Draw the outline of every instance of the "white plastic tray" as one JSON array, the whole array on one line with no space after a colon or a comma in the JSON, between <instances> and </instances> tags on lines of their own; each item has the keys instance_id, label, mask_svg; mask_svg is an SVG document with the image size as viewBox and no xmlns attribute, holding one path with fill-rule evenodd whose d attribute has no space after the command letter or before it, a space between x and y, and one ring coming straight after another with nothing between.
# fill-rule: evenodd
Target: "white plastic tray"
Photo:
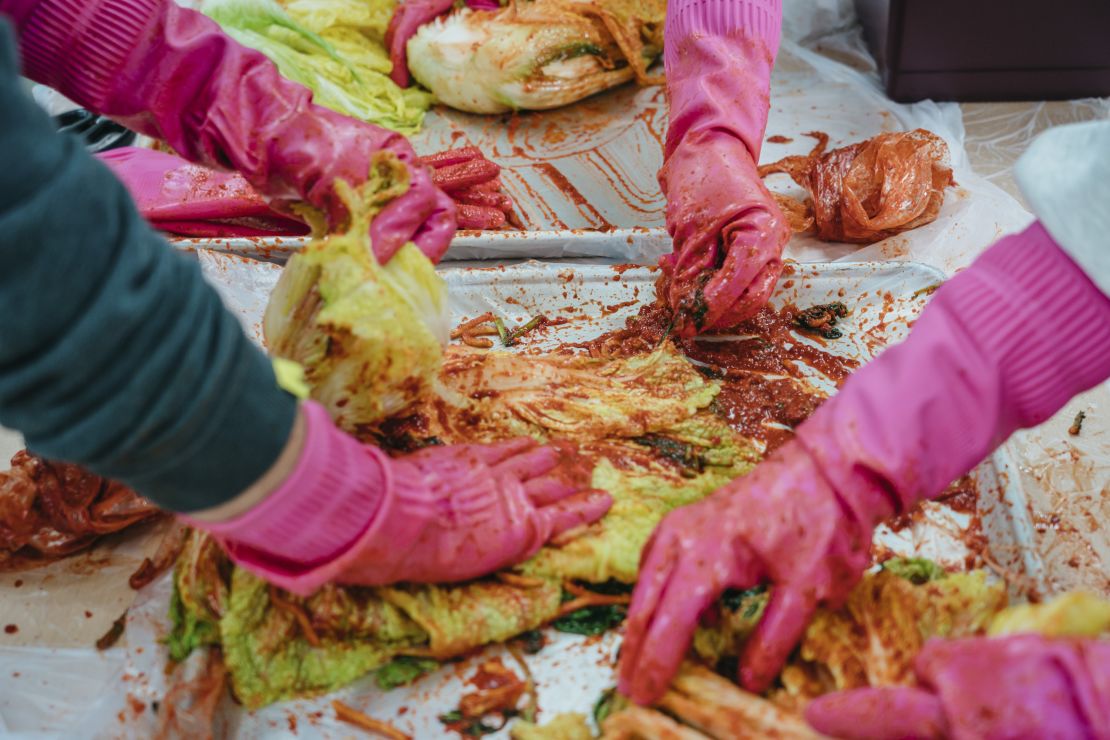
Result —
<instances>
[{"instance_id":1,"label":"white plastic tray","mask_svg":"<svg viewBox=\"0 0 1110 740\"><path fill-rule=\"evenodd\" d=\"M514 324L541 312L571 318L571 322L523 347L547 346L585 339L619 326L654 296L655 271L643 267L619 271L608 265L574 265L530 262L514 266L482 269L454 268L441 270L452 290L451 311L456 322L492 309ZM477 657L446 668L410 687L382 694L368 679L319 700L288 702L248 714L225 700L219 712L229 736L245 738L290 736L290 716L295 718L298 738L351 737L353 729L335 721L329 700L338 698L419 738L445 736L437 715L453 709L464 690L463 680L482 659L502 651L493 647ZM883 345L900 340L927 299L917 292L938 282L942 276L934 269L910 263L797 264L790 288L780 289L773 302L803 305L843 299L853 308L843 338L833 343L838 353L865 360ZM169 581L165 578L145 591L128 619L128 652L115 651L119 672L103 686L101 697L84 712L46 716L26 708L25 726L49 729L60 735L146 737L154 720L148 705L164 694L165 651L157 640L165 633ZM592 640L551 632L551 643L528 661L537 683L542 717L565 711L589 712L600 692L614 683L613 664L620 635L613 633ZM981 488L979 514L992 557L1006 569L1037 580L1040 566L1033 556L1024 561L1020 546L1029 541L1031 526L1020 490L1001 485L1008 464L1003 456L984 464L977 473ZM256 338L265 298L281 270L278 266L220 253L198 252L204 271ZM970 517L932 503L919 523L901 532L879 531L876 540L898 555L924 555L959 567L975 552L963 542ZM70 650L63 666L55 659L36 661L34 650L22 652L23 672L41 670L44 694L50 694L87 661L98 667L105 658ZM633 300L641 302L600 318L591 308ZM78 714L86 717L79 730L71 723ZM583 312L561 312L564 307L583 307ZM136 714L135 705L149 708Z\"/></svg>"},{"instance_id":2,"label":"white plastic tray","mask_svg":"<svg viewBox=\"0 0 1110 740\"><path fill-rule=\"evenodd\" d=\"M662 88L627 85L556 111L500 116L476 116L438 107L428 114L424 130L413 141L418 153L429 153L453 146L475 145L504 168L502 178L525 223L525 231L463 232L454 240L445 258L449 260L533 258L538 259L597 257L652 265L672 247L664 228L665 203L656 178L662 162L668 115ZM927 263L951 274L1002 234L1022 227L1030 218L1011 197L973 173L964 154L962 122L958 105L927 102L907 107L887 100L874 80L788 40L783 42L773 75L769 121L761 157L763 163L810 151L814 141L803 133L820 130L830 135L830 147L846 145L881 133L924 127L944 138L951 149L957 187L949 189L940 217L931 225L869 247L824 243L810 236L793 238L786 256L809 261L905 259ZM281 260L305 242L300 239L232 239L206 245L249 256ZM770 188L797 196L803 192L782 175L767 179ZM200 242L182 239L174 242L186 247Z\"/></svg>"}]
</instances>

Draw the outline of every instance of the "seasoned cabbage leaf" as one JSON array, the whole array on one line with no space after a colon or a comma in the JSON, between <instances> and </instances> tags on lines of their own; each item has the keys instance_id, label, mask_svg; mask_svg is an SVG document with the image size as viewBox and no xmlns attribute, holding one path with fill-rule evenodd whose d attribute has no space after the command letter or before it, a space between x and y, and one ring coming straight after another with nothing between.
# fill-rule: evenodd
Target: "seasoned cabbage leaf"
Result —
<instances>
[{"instance_id":1,"label":"seasoned cabbage leaf","mask_svg":"<svg viewBox=\"0 0 1110 740\"><path fill-rule=\"evenodd\" d=\"M996 615L989 627L989 635L998 636L1028 632L1032 632L1051 637L1097 637L1110 631L1110 601L1088 592L1076 592L1064 593L1044 603L1015 605Z\"/></svg>"},{"instance_id":2,"label":"seasoned cabbage leaf","mask_svg":"<svg viewBox=\"0 0 1110 740\"><path fill-rule=\"evenodd\" d=\"M430 386L393 434L431 431L448 443L458 440L494 440L524 434L547 441L573 440L594 464L593 485L610 490L616 503L607 517L566 544L545 547L512 578L493 578L453 585L400 585L388 588L327 587L305 600L272 588L237 568L230 578L226 608L219 613L218 633L236 695L249 708L274 701L332 690L370 672L390 668L379 675L389 682L398 656L445 659L489 643L506 640L559 617L565 580L634 582L640 551L654 526L668 510L699 499L755 463L756 449L708 410L719 388L692 369L669 344L652 356L604 361L559 356L545 357L451 352L434 387ZM456 428L450 419L462 414L470 423Z\"/></svg>"},{"instance_id":3,"label":"seasoned cabbage leaf","mask_svg":"<svg viewBox=\"0 0 1110 740\"><path fill-rule=\"evenodd\" d=\"M409 70L415 79L434 93L438 100L456 109L474 113L501 113L513 110L540 110L563 106L635 78L647 85L661 81L648 75L647 68L661 54L665 0L512 0L500 10L457 10L421 27L407 44Z\"/></svg>"},{"instance_id":4,"label":"seasoned cabbage leaf","mask_svg":"<svg viewBox=\"0 0 1110 740\"><path fill-rule=\"evenodd\" d=\"M382 17L387 25L394 3L390 0L291 0L285 9L274 0L205 0L200 8L235 40L266 55L284 76L312 90L314 102L338 112L408 135L418 133L433 98L417 88L401 89L388 77L391 67L382 40Z\"/></svg>"},{"instance_id":5,"label":"seasoned cabbage leaf","mask_svg":"<svg viewBox=\"0 0 1110 740\"><path fill-rule=\"evenodd\" d=\"M375 154L369 179L355 191L342 179L334 184L352 215L346 232L316 238L288 261L267 305L262 328L272 354L301 364L313 398L328 408L337 424L353 433L374 425L416 400L438 372L449 331L446 287L429 260L409 242L383 266L376 261L368 236L369 221L389 202L408 189L408 170L390 153Z\"/></svg>"}]
</instances>

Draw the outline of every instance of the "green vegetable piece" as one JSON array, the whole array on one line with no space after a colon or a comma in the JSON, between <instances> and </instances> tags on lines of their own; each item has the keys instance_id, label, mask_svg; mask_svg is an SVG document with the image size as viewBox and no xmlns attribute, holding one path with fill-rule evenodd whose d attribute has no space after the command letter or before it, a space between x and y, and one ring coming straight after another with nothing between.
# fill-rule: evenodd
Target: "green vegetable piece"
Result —
<instances>
[{"instance_id":1,"label":"green vegetable piece","mask_svg":"<svg viewBox=\"0 0 1110 740\"><path fill-rule=\"evenodd\" d=\"M375 675L377 685L382 689L387 691L402 686L411 684L425 675L436 670L440 665L436 660L407 656L399 656L378 670Z\"/></svg>"},{"instance_id":2,"label":"green vegetable piece","mask_svg":"<svg viewBox=\"0 0 1110 740\"><path fill-rule=\"evenodd\" d=\"M881 564L882 569L911 582L918 585L942 579L947 576L946 571L933 561L925 558L894 558Z\"/></svg>"},{"instance_id":3,"label":"green vegetable piece","mask_svg":"<svg viewBox=\"0 0 1110 740\"><path fill-rule=\"evenodd\" d=\"M624 708L627 704L627 700L614 687L608 689L603 692L595 704L592 713L595 723L600 727L608 717Z\"/></svg>"},{"instance_id":4,"label":"green vegetable piece","mask_svg":"<svg viewBox=\"0 0 1110 740\"><path fill-rule=\"evenodd\" d=\"M226 33L240 43L264 54L277 66L282 75L312 90L314 102L332 110L409 135L418 133L433 96L416 87L401 89L388 77L392 66L384 44L384 37L394 6L393 0L283 0L280 5L273 0L204 0L201 10L218 23Z\"/></svg>"},{"instance_id":5,"label":"green vegetable piece","mask_svg":"<svg viewBox=\"0 0 1110 740\"><path fill-rule=\"evenodd\" d=\"M623 622L626 615L626 608L620 605L589 606L578 610L556 620L551 624L555 629L562 632L581 635L592 636L601 634Z\"/></svg>"}]
</instances>

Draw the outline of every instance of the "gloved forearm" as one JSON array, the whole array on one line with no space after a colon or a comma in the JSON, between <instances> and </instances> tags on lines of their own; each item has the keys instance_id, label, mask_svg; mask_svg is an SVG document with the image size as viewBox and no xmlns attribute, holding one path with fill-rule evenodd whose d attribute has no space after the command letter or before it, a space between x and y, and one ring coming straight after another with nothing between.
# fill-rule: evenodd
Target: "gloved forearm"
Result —
<instances>
[{"instance_id":1,"label":"gloved forearm","mask_svg":"<svg viewBox=\"0 0 1110 740\"><path fill-rule=\"evenodd\" d=\"M167 509L192 510L219 504L255 482L277 457L289 433L295 411L294 399L277 388L269 361L250 342L201 276L197 263L175 253L144 224L121 185L71 137L59 136L48 118L20 88L14 44L7 24L0 21L0 126L4 165L0 170L0 263L0 423L23 434L30 449L47 457L81 464L101 475L122 481Z\"/></svg>"},{"instance_id":2,"label":"gloved forearm","mask_svg":"<svg viewBox=\"0 0 1110 740\"><path fill-rule=\"evenodd\" d=\"M357 185L367 178L371 153L388 150L411 168L412 182L404 208L382 211L370 230L376 254L384 261L409 239L435 260L442 255L454 230L454 209L450 199L435 189L404 136L312 104L310 90L285 78L263 54L239 45L206 16L166 0L0 0L0 10L15 19L26 76L56 89L84 107L113 118L139 132L163 140L185 158L210 167L235 170L279 207L305 200L339 221L346 212L332 186L339 177Z\"/></svg>"},{"instance_id":3,"label":"gloved forearm","mask_svg":"<svg viewBox=\"0 0 1110 740\"><path fill-rule=\"evenodd\" d=\"M1036 634L1025 634L999 638L970 638L959 640L931 640L914 660L918 687L867 688L835 693L816 699L806 710L806 719L821 733L847 740L899 740L903 738L974 740L981 738L1058 738L1062 740L1104 740L1110 737L1110 643L1095 639L1046 638Z\"/></svg>"},{"instance_id":4,"label":"gloved forearm","mask_svg":"<svg viewBox=\"0 0 1110 740\"><path fill-rule=\"evenodd\" d=\"M758 163L769 106L769 81L780 41L781 0L674 0L668 4L664 31L665 35L664 62L668 80L669 103L671 112L665 154L669 155L687 133L724 130L744 142L754 160ZM680 76L683 83L690 77L696 78L696 84L677 84L672 75Z\"/></svg>"},{"instance_id":5,"label":"gloved forearm","mask_svg":"<svg viewBox=\"0 0 1110 740\"><path fill-rule=\"evenodd\" d=\"M1023 233L1004 238L937 292L905 342L888 350L849 378L843 389L798 430L798 440L818 461L833 487L842 493L880 487L895 510L904 510L918 501L938 495L953 480L970 470L1017 430L1041 423L1077 394L1110 377L1110 301L1037 223Z\"/></svg>"},{"instance_id":6,"label":"gloved forearm","mask_svg":"<svg viewBox=\"0 0 1110 740\"><path fill-rule=\"evenodd\" d=\"M327 582L377 586L399 582L450 582L476 578L529 557L556 534L594 522L607 512L612 500L604 492L584 491L590 472L573 453L537 446L530 440L517 440L491 446L471 445L436 446L405 457L389 458L378 448L361 443L337 429L322 406L309 401L303 405L304 443L291 473L263 499L241 514L216 520L208 514L192 523L217 535L234 561L284 589L307 596Z\"/></svg>"},{"instance_id":7,"label":"gloved forearm","mask_svg":"<svg viewBox=\"0 0 1110 740\"><path fill-rule=\"evenodd\" d=\"M778 43L781 9L780 0L676 0L668 5L665 32L665 59L670 116L660 183L667 200L666 223L674 242L674 252L660 260L668 278L667 299L677 314L676 330L683 335L732 326L755 313L768 300L782 268L781 255L790 233L782 214L758 175L757 164L769 107L770 76Z\"/></svg>"}]
</instances>

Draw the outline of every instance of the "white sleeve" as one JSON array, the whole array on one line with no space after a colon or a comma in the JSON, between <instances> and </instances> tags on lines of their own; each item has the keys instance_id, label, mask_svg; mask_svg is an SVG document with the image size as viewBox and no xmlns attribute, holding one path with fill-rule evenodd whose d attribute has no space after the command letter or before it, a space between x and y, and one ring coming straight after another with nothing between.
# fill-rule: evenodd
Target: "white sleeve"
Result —
<instances>
[{"instance_id":1,"label":"white sleeve","mask_svg":"<svg viewBox=\"0 0 1110 740\"><path fill-rule=\"evenodd\" d=\"M1015 165L1015 178L1034 213L1053 238L1106 294L1110 296L1110 119L1052 128L1040 135Z\"/></svg>"}]
</instances>

